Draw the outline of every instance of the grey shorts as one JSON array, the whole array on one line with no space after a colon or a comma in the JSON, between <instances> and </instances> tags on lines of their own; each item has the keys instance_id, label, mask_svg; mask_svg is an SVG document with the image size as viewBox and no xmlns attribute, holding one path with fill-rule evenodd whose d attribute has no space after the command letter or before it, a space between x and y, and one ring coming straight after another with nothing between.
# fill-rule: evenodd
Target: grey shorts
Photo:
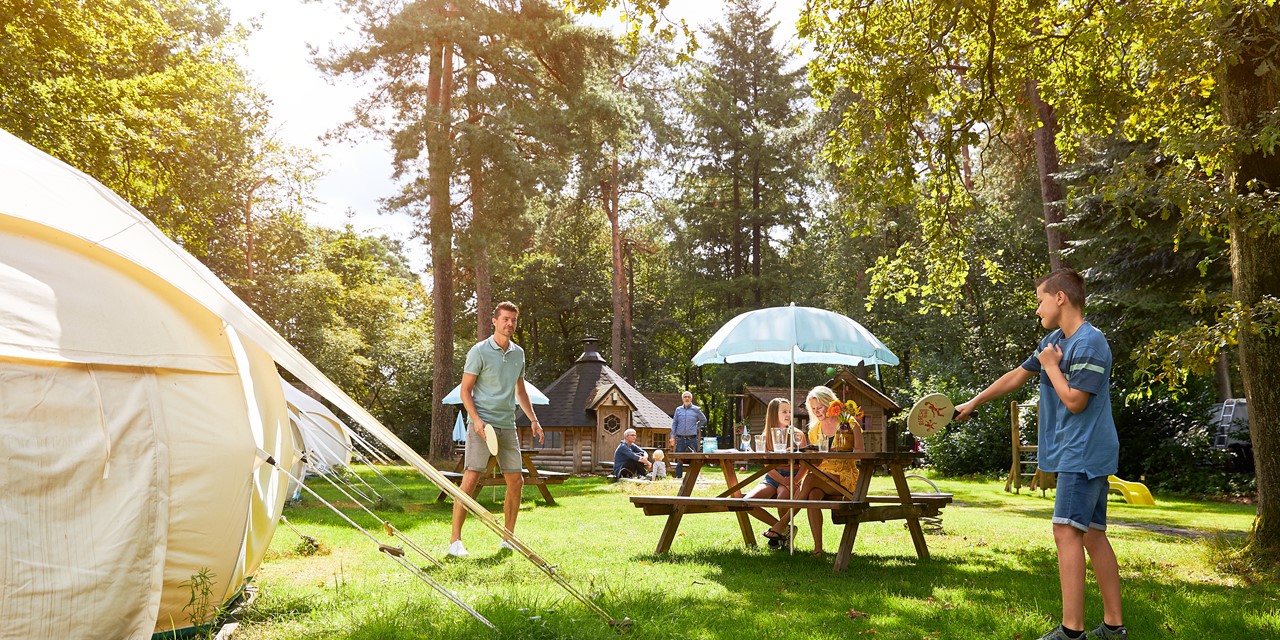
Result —
<instances>
[{"instance_id":1,"label":"grey shorts","mask_svg":"<svg viewBox=\"0 0 1280 640\"><path fill-rule=\"evenodd\" d=\"M497 457L500 470L504 473L522 473L522 461L517 432L514 428L509 429L494 427L499 444ZM468 424L465 448L464 463L464 469L482 472L486 470L491 457L485 440Z\"/></svg>"}]
</instances>

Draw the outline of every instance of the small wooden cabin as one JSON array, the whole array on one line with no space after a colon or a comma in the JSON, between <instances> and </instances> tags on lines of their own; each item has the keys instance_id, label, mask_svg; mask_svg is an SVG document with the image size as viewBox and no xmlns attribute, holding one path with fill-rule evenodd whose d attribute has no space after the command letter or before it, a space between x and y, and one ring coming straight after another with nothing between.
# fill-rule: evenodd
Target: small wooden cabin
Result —
<instances>
[{"instance_id":1,"label":"small wooden cabin","mask_svg":"<svg viewBox=\"0 0 1280 640\"><path fill-rule=\"evenodd\" d=\"M544 432L544 441L541 445L533 441L528 419L519 411L517 421L522 448L541 449L537 460L539 468L576 473L601 471L603 462L612 465L614 452L626 429L633 428L637 431L637 445L647 448L665 448L671 425L671 417L609 367L595 345L596 339L586 339L582 353L568 370L542 391L551 403L535 408Z\"/></svg>"},{"instance_id":2,"label":"small wooden cabin","mask_svg":"<svg viewBox=\"0 0 1280 640\"><path fill-rule=\"evenodd\" d=\"M901 412L902 408L867 381L846 369L841 369L826 383L842 401L852 399L864 410L864 446L869 451L885 451L886 440L885 431L889 419ZM790 394L789 387L762 387L744 386L741 410L741 416L753 434L763 433L768 402L777 397L787 398ZM809 418L804 402L810 388L796 388L792 405L793 423L807 432Z\"/></svg>"}]
</instances>

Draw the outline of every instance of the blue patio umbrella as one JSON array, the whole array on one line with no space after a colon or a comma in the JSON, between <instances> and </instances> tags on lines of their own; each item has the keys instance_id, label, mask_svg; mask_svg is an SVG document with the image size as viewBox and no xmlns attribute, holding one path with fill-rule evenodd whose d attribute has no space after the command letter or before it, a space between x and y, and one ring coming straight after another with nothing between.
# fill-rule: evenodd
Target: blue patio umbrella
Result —
<instances>
[{"instance_id":1,"label":"blue patio umbrella","mask_svg":"<svg viewBox=\"0 0 1280 640\"><path fill-rule=\"evenodd\" d=\"M817 363L856 365L864 363L876 366L878 379L878 365L898 365L900 360L881 341L857 322L841 314L811 307L798 307L793 303L788 306L762 309L740 314L721 327L691 360L696 365L750 362L789 364L791 368L791 399L794 407L794 368L796 364Z\"/></svg>"},{"instance_id":2,"label":"blue patio umbrella","mask_svg":"<svg viewBox=\"0 0 1280 640\"><path fill-rule=\"evenodd\" d=\"M863 363L874 365L897 365L900 361L883 343L856 321L835 312L809 307L796 307L793 302L790 306L761 309L740 314L721 327L692 359L695 365L718 363L761 362L783 364L821 363L855 365Z\"/></svg>"},{"instance_id":3,"label":"blue patio umbrella","mask_svg":"<svg viewBox=\"0 0 1280 640\"><path fill-rule=\"evenodd\" d=\"M762 309L740 314L721 327L692 359L693 364L700 366L708 364L758 362L790 365L790 402L794 406L794 370L796 364L815 363L857 365L865 363L875 366L879 378L878 365L897 365L900 361L883 343L856 321L835 312L809 307L798 307L793 303L788 306ZM788 440L792 432L788 428Z\"/></svg>"},{"instance_id":4,"label":"blue patio umbrella","mask_svg":"<svg viewBox=\"0 0 1280 640\"><path fill-rule=\"evenodd\" d=\"M453 431L452 436L453 441L458 442L464 442L466 439L466 433L465 420L463 416L463 412L459 410Z\"/></svg>"},{"instance_id":5,"label":"blue patio umbrella","mask_svg":"<svg viewBox=\"0 0 1280 640\"><path fill-rule=\"evenodd\" d=\"M549 398L533 385L525 379L524 384L531 403L535 405L547 405L550 403ZM442 401L442 404L462 404L460 392L462 386L459 384L452 389L445 397Z\"/></svg>"}]
</instances>

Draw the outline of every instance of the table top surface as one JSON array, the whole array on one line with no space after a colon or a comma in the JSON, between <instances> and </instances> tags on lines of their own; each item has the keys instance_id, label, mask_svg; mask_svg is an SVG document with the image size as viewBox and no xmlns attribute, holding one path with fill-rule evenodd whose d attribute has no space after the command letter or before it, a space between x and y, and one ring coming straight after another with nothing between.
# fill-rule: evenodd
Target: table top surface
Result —
<instances>
[{"instance_id":1,"label":"table top surface","mask_svg":"<svg viewBox=\"0 0 1280 640\"><path fill-rule=\"evenodd\" d=\"M687 462L692 461L707 461L732 460L736 462L757 461L814 460L841 459L886 461L909 460L924 456L924 454L911 451L889 452L842 452L834 451L820 452L815 450L790 452L761 452L730 450L721 450L714 452L671 452L667 454L668 458Z\"/></svg>"}]
</instances>

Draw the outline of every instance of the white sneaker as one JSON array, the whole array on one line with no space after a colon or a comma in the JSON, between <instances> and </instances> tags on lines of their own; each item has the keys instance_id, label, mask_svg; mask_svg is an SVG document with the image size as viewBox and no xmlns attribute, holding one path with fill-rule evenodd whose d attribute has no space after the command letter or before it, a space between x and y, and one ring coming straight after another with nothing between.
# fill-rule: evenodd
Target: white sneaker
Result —
<instances>
[{"instance_id":1,"label":"white sneaker","mask_svg":"<svg viewBox=\"0 0 1280 640\"><path fill-rule=\"evenodd\" d=\"M447 555L455 557L466 557L470 555L468 551L465 548L461 540L451 542L447 550Z\"/></svg>"},{"instance_id":2,"label":"white sneaker","mask_svg":"<svg viewBox=\"0 0 1280 640\"><path fill-rule=\"evenodd\" d=\"M499 546L500 549L509 550L516 550L516 548L513 544L506 540L503 540Z\"/></svg>"}]
</instances>

